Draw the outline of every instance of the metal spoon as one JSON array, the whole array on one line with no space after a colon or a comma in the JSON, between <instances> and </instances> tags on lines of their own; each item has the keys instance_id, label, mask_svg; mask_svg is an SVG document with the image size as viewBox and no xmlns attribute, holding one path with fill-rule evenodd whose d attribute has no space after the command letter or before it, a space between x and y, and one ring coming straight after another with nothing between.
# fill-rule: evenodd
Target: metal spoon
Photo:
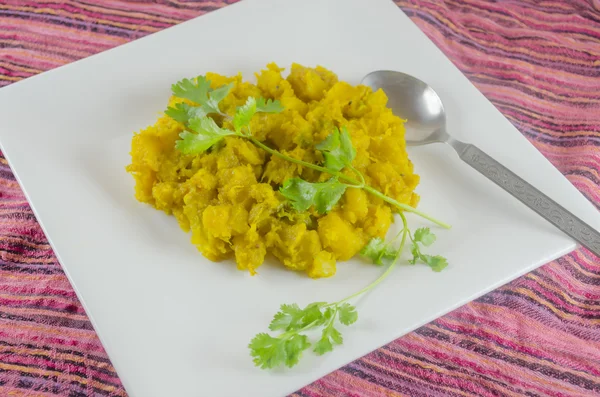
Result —
<instances>
[{"instance_id":1,"label":"metal spoon","mask_svg":"<svg viewBox=\"0 0 600 397\"><path fill-rule=\"evenodd\" d=\"M388 97L388 105L395 114L406 119L406 143L412 146L440 142L447 143L455 149L461 159L557 227L600 258L600 233L505 167L474 145L462 142L450 136L446 129L446 117L444 107L437 93L426 83L412 76L397 71L375 71L364 77L361 83L375 90L381 88Z\"/></svg>"}]
</instances>

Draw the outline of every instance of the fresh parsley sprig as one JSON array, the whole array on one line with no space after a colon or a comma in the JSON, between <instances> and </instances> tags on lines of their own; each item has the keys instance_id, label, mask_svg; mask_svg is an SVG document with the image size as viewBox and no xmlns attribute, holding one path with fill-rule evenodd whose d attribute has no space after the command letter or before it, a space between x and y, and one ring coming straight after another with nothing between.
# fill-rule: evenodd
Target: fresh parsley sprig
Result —
<instances>
[{"instance_id":1,"label":"fresh parsley sprig","mask_svg":"<svg viewBox=\"0 0 600 397\"><path fill-rule=\"evenodd\" d=\"M388 265L395 259L398 254L397 250L390 246L390 243L379 237L375 237L370 240L363 248L360 252L362 256L371 260L371 262L377 265Z\"/></svg>"},{"instance_id":2,"label":"fresh parsley sprig","mask_svg":"<svg viewBox=\"0 0 600 397\"><path fill-rule=\"evenodd\" d=\"M182 132L180 135L181 140L176 141L175 148L185 154L195 154L204 152L227 136L238 135L237 132L219 127L213 119L209 117L205 117L201 118L193 118L189 121L188 128L194 132L186 131Z\"/></svg>"},{"instance_id":3,"label":"fresh parsley sprig","mask_svg":"<svg viewBox=\"0 0 600 397\"><path fill-rule=\"evenodd\" d=\"M327 169L338 172L347 167L351 167L352 162L356 156L356 151L352 144L350 135L345 127L342 127L341 134L337 127L335 127L332 133L325 138L322 142L315 146L317 150L320 150L323 154L325 160L323 165Z\"/></svg>"},{"instance_id":4,"label":"fresh parsley sprig","mask_svg":"<svg viewBox=\"0 0 600 397\"><path fill-rule=\"evenodd\" d=\"M174 96L192 101L196 105L190 105L184 102L177 103L174 107L169 107L165 113L169 116L178 121L186 124L193 119L201 119L210 114L218 114L222 116L227 116L219 109L219 104L229 93L233 86L231 83L214 89L211 88L211 82L203 76L197 76L195 80L188 79L184 79L172 85L171 89Z\"/></svg>"},{"instance_id":5,"label":"fresh parsley sprig","mask_svg":"<svg viewBox=\"0 0 600 397\"><path fill-rule=\"evenodd\" d=\"M339 182L336 177L334 177L325 182L317 183L308 182L300 178L291 178L286 180L280 190L280 193L288 200L290 204L296 211L301 212L307 211L313 205L319 214L324 214L329 212L342 196L347 188L347 184Z\"/></svg>"},{"instance_id":6,"label":"fresh parsley sprig","mask_svg":"<svg viewBox=\"0 0 600 397\"><path fill-rule=\"evenodd\" d=\"M420 228L415 231L413 236L410 236L412 242L411 251L413 258L409 260L409 263L414 264L419 260L431 267L433 271L439 272L448 266L447 259L439 255L432 256L421 252L421 246L427 247L434 243L437 237L431 232L429 228Z\"/></svg>"},{"instance_id":7,"label":"fresh parsley sprig","mask_svg":"<svg viewBox=\"0 0 600 397\"><path fill-rule=\"evenodd\" d=\"M258 333L248 345L255 365L263 369L276 368L282 364L291 367L298 363L304 351L313 346L313 351L318 355L322 355L333 350L334 345L339 345L344 342L340 332L336 327L336 321L347 326L355 322L358 317L355 307L349 303L340 301L335 303L317 302L309 304L303 310L296 304L283 304L275 315L269 327L270 331L282 331L277 337L266 333ZM322 326L321 338L313 345L305 332Z\"/></svg>"},{"instance_id":8,"label":"fresh parsley sprig","mask_svg":"<svg viewBox=\"0 0 600 397\"><path fill-rule=\"evenodd\" d=\"M284 108L279 101L274 101L270 99L266 100L263 98L259 98L249 97L244 105L238 108L234 117L233 118L233 124L236 131L240 133L242 132L242 128L248 127L253 116L258 112L267 113L278 113L282 112Z\"/></svg>"}]
</instances>

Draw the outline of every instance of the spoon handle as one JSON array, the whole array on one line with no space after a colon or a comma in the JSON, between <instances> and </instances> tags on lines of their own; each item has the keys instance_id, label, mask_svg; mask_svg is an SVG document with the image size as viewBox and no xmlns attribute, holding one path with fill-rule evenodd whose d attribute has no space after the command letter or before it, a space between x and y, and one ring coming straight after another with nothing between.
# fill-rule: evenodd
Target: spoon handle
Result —
<instances>
[{"instance_id":1,"label":"spoon handle","mask_svg":"<svg viewBox=\"0 0 600 397\"><path fill-rule=\"evenodd\" d=\"M467 144L454 140L451 144L457 151L461 159L533 210L599 257L600 257L600 233L540 191L472 144Z\"/></svg>"}]
</instances>

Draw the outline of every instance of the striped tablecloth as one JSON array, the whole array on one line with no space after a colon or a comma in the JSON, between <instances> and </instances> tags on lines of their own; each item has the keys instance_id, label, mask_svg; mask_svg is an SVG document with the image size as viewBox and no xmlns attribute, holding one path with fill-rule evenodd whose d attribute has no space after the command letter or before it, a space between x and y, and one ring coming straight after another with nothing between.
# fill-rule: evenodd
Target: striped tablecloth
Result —
<instances>
[{"instance_id":1,"label":"striped tablecloth","mask_svg":"<svg viewBox=\"0 0 600 397\"><path fill-rule=\"evenodd\" d=\"M579 250L533 272L441 318L298 391L295 396L562 396L600 396L600 260L585 250ZM600 0L517 0L495 1L471 0L400 0L396 2L496 106L591 202L600 203ZM122 385L4 159L0 157L0 396L126 396ZM0 87L130 41L226 5L232 1L134 0L66 0L0 0Z\"/></svg>"}]
</instances>

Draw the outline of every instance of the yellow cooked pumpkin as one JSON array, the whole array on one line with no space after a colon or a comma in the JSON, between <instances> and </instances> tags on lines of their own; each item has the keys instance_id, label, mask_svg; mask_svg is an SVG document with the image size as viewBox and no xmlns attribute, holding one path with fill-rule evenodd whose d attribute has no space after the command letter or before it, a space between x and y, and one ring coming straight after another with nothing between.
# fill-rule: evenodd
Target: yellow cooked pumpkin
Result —
<instances>
[{"instance_id":1,"label":"yellow cooked pumpkin","mask_svg":"<svg viewBox=\"0 0 600 397\"><path fill-rule=\"evenodd\" d=\"M311 209L305 213L296 213L279 193L279 188L288 178L299 177L312 182L326 180L328 176L270 155L243 138L228 136L219 146L199 155L185 155L175 149L175 143L183 129L183 125L164 114L157 122L133 136L131 150L131 164L126 168L135 178L135 195L138 200L174 216L184 231L192 233L191 241L205 257L213 261L235 258L238 268L254 273L270 252L287 268L305 272L312 278L329 277L336 273L336 262L351 259L374 236L384 237L392 222L395 209L360 189L348 188L339 202L329 213L321 215ZM280 113L258 113L251 122L252 135L269 146L295 158L314 163L323 162L322 154L314 148L337 127L347 127L357 154L352 165L363 174L368 184L396 200L415 207L419 200L414 190L419 180L406 153L403 121L386 108L387 96L380 90L374 93L366 86L354 86L338 80L335 74L323 67L309 68L293 63L287 79L282 76L283 69L272 63L257 75L257 84L243 82L241 75L227 77L212 73L205 75L214 88L233 82L233 88L220 104L221 111L231 115L251 96L279 100L286 110ZM169 106L185 100L171 96Z\"/></svg>"}]
</instances>

